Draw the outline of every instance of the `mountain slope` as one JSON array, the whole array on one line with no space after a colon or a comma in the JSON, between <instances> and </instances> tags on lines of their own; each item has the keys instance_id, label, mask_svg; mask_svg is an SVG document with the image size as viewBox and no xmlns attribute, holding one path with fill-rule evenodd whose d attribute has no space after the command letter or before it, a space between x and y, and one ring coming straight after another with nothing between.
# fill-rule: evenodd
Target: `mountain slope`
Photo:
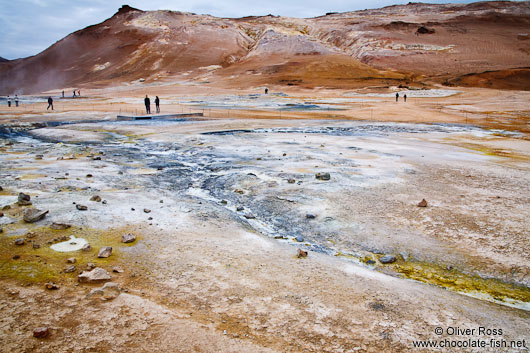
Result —
<instances>
[{"instance_id":1,"label":"mountain slope","mask_svg":"<svg viewBox=\"0 0 530 353\"><path fill-rule=\"evenodd\" d=\"M0 67L0 93L7 94L17 91L27 93L72 86L97 87L143 79L148 82L163 80L194 81L233 87L244 87L265 84L285 84L309 87L323 86L341 88L350 88L364 85L435 82L451 84L483 85L469 77L488 71L513 71L518 78L514 79L512 74L489 75L488 86L513 89L529 89L530 43L528 39L530 24L530 2L512 2L500 1L466 4L431 5L417 3L303 19L269 16L228 19L170 11L142 11L125 5L112 17L101 23L70 34L41 53L32 57L5 62ZM503 83L508 78L511 84Z\"/></svg>"}]
</instances>

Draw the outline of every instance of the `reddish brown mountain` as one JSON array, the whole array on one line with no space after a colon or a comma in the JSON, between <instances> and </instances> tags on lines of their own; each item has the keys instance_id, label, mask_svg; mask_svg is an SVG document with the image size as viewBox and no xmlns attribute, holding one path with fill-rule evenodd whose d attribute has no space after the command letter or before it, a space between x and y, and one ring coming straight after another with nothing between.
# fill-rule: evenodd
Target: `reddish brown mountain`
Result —
<instances>
[{"instance_id":1,"label":"reddish brown mountain","mask_svg":"<svg viewBox=\"0 0 530 353\"><path fill-rule=\"evenodd\" d=\"M447 84L512 89L530 89L529 73L530 61L530 2L499 2L435 5L415 3L378 9L335 14L309 19L302 19L271 16L231 19L169 11L143 11L125 6L109 19L99 24L74 32L37 55L0 64L0 94L29 93L66 87L100 87L142 79L147 82L174 81L208 82L229 87L242 87L266 84L284 84L311 87L319 86L349 88L378 84L442 82Z\"/></svg>"}]
</instances>

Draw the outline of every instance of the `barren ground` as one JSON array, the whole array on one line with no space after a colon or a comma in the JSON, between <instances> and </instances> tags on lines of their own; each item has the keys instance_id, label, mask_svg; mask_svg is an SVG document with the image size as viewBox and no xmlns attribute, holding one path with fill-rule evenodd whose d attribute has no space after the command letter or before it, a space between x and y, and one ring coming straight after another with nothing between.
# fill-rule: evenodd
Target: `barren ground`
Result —
<instances>
[{"instance_id":1,"label":"barren ground","mask_svg":"<svg viewBox=\"0 0 530 353\"><path fill-rule=\"evenodd\" d=\"M83 99L55 99L55 112L47 111L42 97L23 97L20 108L1 107L0 206L4 206L0 238L0 336L5 352L424 352L429 348L414 348L414 340L527 340L530 331L529 184L530 158L528 92L459 88L454 91L408 91L408 102L394 100L395 91L287 90L272 87L267 97L259 91L238 91L180 85L138 86L82 91ZM91 262L109 271L122 293L110 301L85 296L99 284L77 283L77 274ZM144 94L161 96L163 113L203 112L204 118L116 122L116 114L141 114ZM64 253L55 252L50 245L71 234L88 240L93 250ZM34 224L21 220L24 208L49 209L49 215ZM468 348L456 351L527 352L528 348L487 348L479 350ZM46 339L33 338L33 328L47 326L52 334ZM448 327L476 329L472 335L448 335ZM101 246L113 246L113 254L104 260L95 257ZM19 191L31 195L32 206L16 204ZM123 233L134 233L138 239L132 244L119 243ZM68 257L76 257L76 272L64 273ZM502 335L479 334L477 328L502 329ZM67 230L51 230L52 222L71 224ZM394 255L397 260L391 264L380 263L382 255ZM46 290L45 282L56 281L59 290ZM315 173L330 173L330 180L315 179ZM297 249L309 251L306 258L297 258ZM13 245L17 238L25 238L25 246ZM86 211L77 210L74 203L88 206ZM436 326L446 330L441 337L435 333ZM123 273L112 273L113 266L121 266ZM89 200L98 194L106 203ZM416 206L425 197L429 207Z\"/></svg>"}]
</instances>

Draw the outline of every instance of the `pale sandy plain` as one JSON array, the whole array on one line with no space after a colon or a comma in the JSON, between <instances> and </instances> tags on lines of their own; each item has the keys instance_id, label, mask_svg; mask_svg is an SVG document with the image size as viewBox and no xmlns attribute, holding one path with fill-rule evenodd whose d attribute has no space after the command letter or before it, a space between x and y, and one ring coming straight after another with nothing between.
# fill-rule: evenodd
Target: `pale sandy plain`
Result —
<instances>
[{"instance_id":1,"label":"pale sandy plain","mask_svg":"<svg viewBox=\"0 0 530 353\"><path fill-rule=\"evenodd\" d=\"M177 85L146 86L139 83L135 86L82 91L83 99L55 99L55 112L46 112L46 102L0 108L2 128L0 164L1 206L10 205L1 218L0 351L15 352L414 352L434 351L527 352L528 348L441 349L413 348L415 340L526 340L530 340L530 266L528 230L530 225L530 171L529 110L530 92L456 88L445 97L412 91L406 104L394 101L392 90L378 91L307 90L271 87L269 96L262 95L262 87L240 91ZM118 264L125 272L110 274L123 291L111 302L85 296L99 284L77 284L77 273L63 273L67 258L74 256L78 272L92 262L109 271ZM202 112L205 117L186 121L115 122L117 113L141 113L144 94L161 96L163 113ZM93 248L91 252L57 253L49 248L55 239L71 235L87 239ZM503 335L436 335L436 327L502 329ZM24 207L34 207L51 211L44 219L31 225L21 220ZM32 338L33 328L48 325L52 334L46 339ZM21 190L31 195L33 206L16 206L16 197ZM100 247L109 245L115 250L108 259L95 258ZM139 238L131 245L120 244L121 234L131 232ZM397 262L384 266L378 259L385 254L396 255ZM50 230L53 221L72 224L68 230ZM53 291L43 288L47 281L55 281L61 288ZM330 181L316 180L315 173L330 172ZM296 258L298 248L308 250L307 258ZM13 240L26 237L26 245L16 247ZM73 202L89 206L87 211L77 211ZM106 204L88 200L99 194ZM429 202L425 209L416 206L424 198Z\"/></svg>"}]
</instances>

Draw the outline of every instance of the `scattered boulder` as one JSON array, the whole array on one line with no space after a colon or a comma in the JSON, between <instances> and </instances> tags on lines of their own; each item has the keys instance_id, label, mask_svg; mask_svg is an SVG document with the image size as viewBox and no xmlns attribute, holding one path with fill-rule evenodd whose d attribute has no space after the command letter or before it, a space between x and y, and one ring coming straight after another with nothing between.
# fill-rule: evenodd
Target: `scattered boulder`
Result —
<instances>
[{"instance_id":1,"label":"scattered boulder","mask_svg":"<svg viewBox=\"0 0 530 353\"><path fill-rule=\"evenodd\" d=\"M40 244L36 243L34 243L32 245L34 250L35 249L39 249L40 248Z\"/></svg>"},{"instance_id":2,"label":"scattered boulder","mask_svg":"<svg viewBox=\"0 0 530 353\"><path fill-rule=\"evenodd\" d=\"M30 200L30 195L20 192L18 196L18 205L23 206L30 205L32 204Z\"/></svg>"},{"instance_id":3,"label":"scattered boulder","mask_svg":"<svg viewBox=\"0 0 530 353\"><path fill-rule=\"evenodd\" d=\"M112 271L116 273L123 273L124 271L121 267L117 266L113 267Z\"/></svg>"},{"instance_id":4,"label":"scattered boulder","mask_svg":"<svg viewBox=\"0 0 530 353\"><path fill-rule=\"evenodd\" d=\"M108 247L102 247L98 253L98 258L108 258L112 253L112 247Z\"/></svg>"},{"instance_id":5,"label":"scattered boulder","mask_svg":"<svg viewBox=\"0 0 530 353\"><path fill-rule=\"evenodd\" d=\"M144 213L149 213L152 211L150 209L144 208L143 212L144 210Z\"/></svg>"},{"instance_id":6,"label":"scattered boulder","mask_svg":"<svg viewBox=\"0 0 530 353\"><path fill-rule=\"evenodd\" d=\"M419 207L427 207L428 205L427 201L425 199L421 199L423 200L421 201L416 205Z\"/></svg>"},{"instance_id":7,"label":"scattered boulder","mask_svg":"<svg viewBox=\"0 0 530 353\"><path fill-rule=\"evenodd\" d=\"M76 208L77 210L84 211L88 209L88 207L84 205L78 204L77 203Z\"/></svg>"},{"instance_id":8,"label":"scattered boulder","mask_svg":"<svg viewBox=\"0 0 530 353\"><path fill-rule=\"evenodd\" d=\"M315 179L326 181L330 180L330 173L326 172L324 173L316 173L315 177L317 178Z\"/></svg>"},{"instance_id":9,"label":"scattered boulder","mask_svg":"<svg viewBox=\"0 0 530 353\"><path fill-rule=\"evenodd\" d=\"M228 204L228 201L226 200L221 200L221 204L226 205Z\"/></svg>"},{"instance_id":10,"label":"scattered boulder","mask_svg":"<svg viewBox=\"0 0 530 353\"><path fill-rule=\"evenodd\" d=\"M121 291L120 290L119 285L113 282L107 282L100 288L95 288L91 290L87 297L99 296L104 300L110 300L114 299L119 296Z\"/></svg>"},{"instance_id":11,"label":"scattered boulder","mask_svg":"<svg viewBox=\"0 0 530 353\"><path fill-rule=\"evenodd\" d=\"M243 211L244 209L244 207L243 206L239 206L236 208L236 211L240 212L238 211Z\"/></svg>"},{"instance_id":12,"label":"scattered boulder","mask_svg":"<svg viewBox=\"0 0 530 353\"><path fill-rule=\"evenodd\" d=\"M307 257L308 253L307 251L300 249L298 249L297 256L299 258L303 258Z\"/></svg>"},{"instance_id":13,"label":"scattered boulder","mask_svg":"<svg viewBox=\"0 0 530 353\"><path fill-rule=\"evenodd\" d=\"M82 251L87 252L91 250L92 249L90 243L89 245L88 243L84 245L81 249Z\"/></svg>"},{"instance_id":14,"label":"scattered boulder","mask_svg":"<svg viewBox=\"0 0 530 353\"><path fill-rule=\"evenodd\" d=\"M38 338L45 338L49 336L50 335L50 331L48 327L38 327L33 330L33 337Z\"/></svg>"},{"instance_id":15,"label":"scattered boulder","mask_svg":"<svg viewBox=\"0 0 530 353\"><path fill-rule=\"evenodd\" d=\"M111 280L111 276L110 275L105 269L97 267L90 271L83 271L78 277L78 281L81 283L94 283Z\"/></svg>"},{"instance_id":16,"label":"scattered boulder","mask_svg":"<svg viewBox=\"0 0 530 353\"><path fill-rule=\"evenodd\" d=\"M97 202L101 202L102 198L98 195L95 195L91 197L90 200L91 201Z\"/></svg>"},{"instance_id":17,"label":"scattered boulder","mask_svg":"<svg viewBox=\"0 0 530 353\"><path fill-rule=\"evenodd\" d=\"M45 288L49 290L58 290L60 287L54 282L48 282L45 284Z\"/></svg>"},{"instance_id":18,"label":"scattered boulder","mask_svg":"<svg viewBox=\"0 0 530 353\"><path fill-rule=\"evenodd\" d=\"M13 260L17 260L20 259L20 255L17 254L12 257Z\"/></svg>"},{"instance_id":19,"label":"scattered boulder","mask_svg":"<svg viewBox=\"0 0 530 353\"><path fill-rule=\"evenodd\" d=\"M14 244L18 246L26 245L25 244L25 239L23 238L19 238L15 240Z\"/></svg>"},{"instance_id":20,"label":"scattered boulder","mask_svg":"<svg viewBox=\"0 0 530 353\"><path fill-rule=\"evenodd\" d=\"M75 257L71 257L67 259L67 263L72 264L76 263L76 259Z\"/></svg>"},{"instance_id":21,"label":"scattered boulder","mask_svg":"<svg viewBox=\"0 0 530 353\"><path fill-rule=\"evenodd\" d=\"M131 243L135 241L136 240L136 236L135 235L130 233L127 233L122 235L122 243Z\"/></svg>"},{"instance_id":22,"label":"scattered boulder","mask_svg":"<svg viewBox=\"0 0 530 353\"><path fill-rule=\"evenodd\" d=\"M89 271L97 267L96 266L94 263L89 262L88 264L87 262L87 270Z\"/></svg>"},{"instance_id":23,"label":"scattered boulder","mask_svg":"<svg viewBox=\"0 0 530 353\"><path fill-rule=\"evenodd\" d=\"M389 264L393 263L397 260L395 256L391 255L384 255L383 257L379 258L379 261L383 264Z\"/></svg>"},{"instance_id":24,"label":"scattered boulder","mask_svg":"<svg viewBox=\"0 0 530 353\"><path fill-rule=\"evenodd\" d=\"M89 178L93 177L93 175L91 174L87 174L86 177Z\"/></svg>"},{"instance_id":25,"label":"scattered boulder","mask_svg":"<svg viewBox=\"0 0 530 353\"><path fill-rule=\"evenodd\" d=\"M72 273L76 271L76 266L74 265L69 265L71 266L67 266L64 270L65 273Z\"/></svg>"},{"instance_id":26,"label":"scattered boulder","mask_svg":"<svg viewBox=\"0 0 530 353\"><path fill-rule=\"evenodd\" d=\"M296 236L295 240L298 242L302 242L304 241L304 237L301 235L297 235L299 236Z\"/></svg>"},{"instance_id":27,"label":"scattered boulder","mask_svg":"<svg viewBox=\"0 0 530 353\"><path fill-rule=\"evenodd\" d=\"M315 219L316 217L316 215L315 214L307 213L306 216L307 219Z\"/></svg>"},{"instance_id":28,"label":"scattered boulder","mask_svg":"<svg viewBox=\"0 0 530 353\"><path fill-rule=\"evenodd\" d=\"M38 221L44 218L49 211L48 210L44 211L39 209L31 208L29 208L24 210L23 218L25 222L29 223L33 223Z\"/></svg>"},{"instance_id":29,"label":"scattered boulder","mask_svg":"<svg viewBox=\"0 0 530 353\"><path fill-rule=\"evenodd\" d=\"M59 223L53 222L50 227L51 229L56 230L64 230L69 228L72 226L69 224L63 223Z\"/></svg>"},{"instance_id":30,"label":"scattered boulder","mask_svg":"<svg viewBox=\"0 0 530 353\"><path fill-rule=\"evenodd\" d=\"M247 219L254 219L256 218L255 215L251 214L253 213L247 212L249 213L244 214L244 217Z\"/></svg>"},{"instance_id":31,"label":"scattered boulder","mask_svg":"<svg viewBox=\"0 0 530 353\"><path fill-rule=\"evenodd\" d=\"M289 184L293 184L297 181L295 179L291 178L289 178L288 181Z\"/></svg>"},{"instance_id":32,"label":"scattered boulder","mask_svg":"<svg viewBox=\"0 0 530 353\"><path fill-rule=\"evenodd\" d=\"M0 212L0 217L3 217L4 215L4 213L2 212Z\"/></svg>"}]
</instances>

